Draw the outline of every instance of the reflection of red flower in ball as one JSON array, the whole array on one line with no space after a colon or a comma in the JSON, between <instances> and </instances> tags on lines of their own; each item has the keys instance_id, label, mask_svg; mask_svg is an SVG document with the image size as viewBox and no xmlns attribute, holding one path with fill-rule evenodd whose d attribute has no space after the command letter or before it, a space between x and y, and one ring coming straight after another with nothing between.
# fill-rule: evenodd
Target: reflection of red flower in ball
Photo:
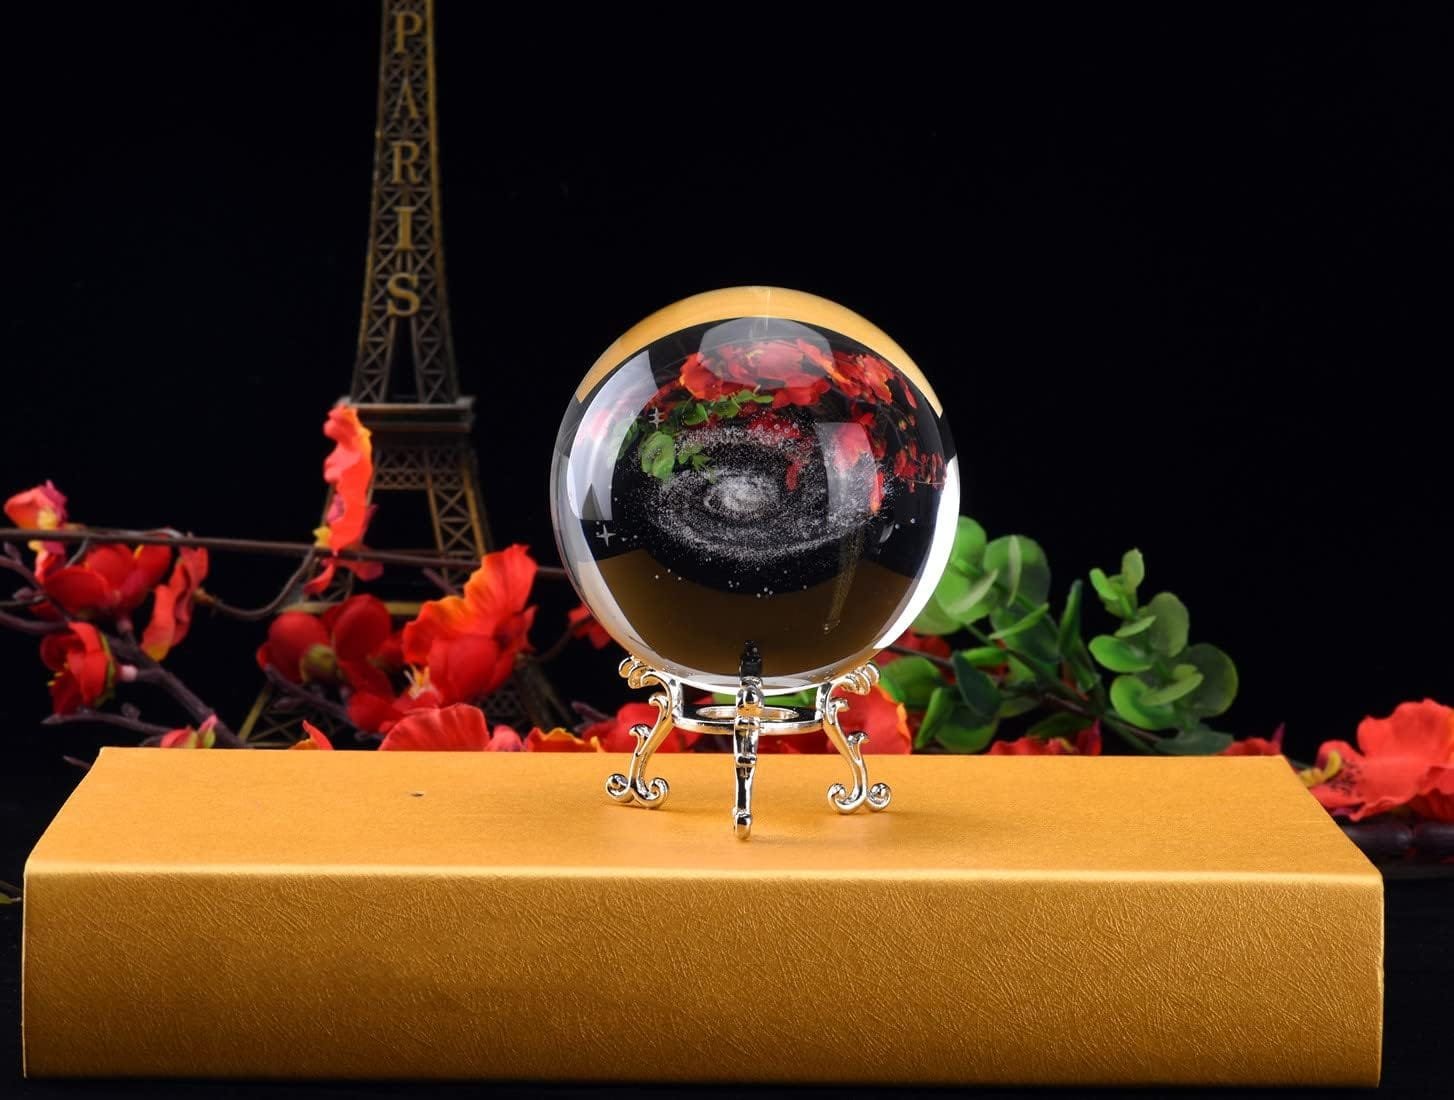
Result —
<instances>
[{"instance_id":1,"label":"reflection of red flower in ball","mask_svg":"<svg viewBox=\"0 0 1454 1100\"><path fill-rule=\"evenodd\" d=\"M827 372L829 362L823 352L806 341L769 340L751 344L726 344L706 354L694 353L683 362L679 383L698 400L716 400L746 389L771 394L774 408L790 405L805 406L814 404L829 388Z\"/></svg>"},{"instance_id":2,"label":"reflection of red flower in ball","mask_svg":"<svg viewBox=\"0 0 1454 1100\"><path fill-rule=\"evenodd\" d=\"M835 350L833 361L829 369L837 388L846 396L889 403L893 400L888 384L894 369L877 356Z\"/></svg>"}]
</instances>

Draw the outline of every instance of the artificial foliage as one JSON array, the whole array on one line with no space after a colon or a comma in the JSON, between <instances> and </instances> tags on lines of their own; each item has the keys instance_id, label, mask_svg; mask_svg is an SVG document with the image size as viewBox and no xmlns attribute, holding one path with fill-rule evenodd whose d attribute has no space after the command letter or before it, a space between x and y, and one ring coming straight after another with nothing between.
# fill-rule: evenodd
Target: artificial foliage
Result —
<instances>
[{"instance_id":1,"label":"artificial foliage","mask_svg":"<svg viewBox=\"0 0 1454 1100\"><path fill-rule=\"evenodd\" d=\"M1032 718L1023 732L1032 739L1047 740L1078 732L1094 721L1115 734L1129 749L1174 754L1208 754L1226 750L1234 738L1206 724L1229 709L1237 693L1237 670L1229 657L1214 645L1190 642L1188 609L1176 595L1163 591L1142 600L1147 567L1139 550L1127 550L1115 575L1091 568L1088 577L1107 629L1086 638L1091 611L1082 579L1072 581L1058 605L1052 601L1052 576L1045 552L1032 538L1013 534L990 540L977 521L961 516L946 571L914 629L962 644L948 657L914 656L885 667L883 683L896 700L924 713L914 747L973 753L987 747L1008 720Z\"/></svg>"}]
</instances>

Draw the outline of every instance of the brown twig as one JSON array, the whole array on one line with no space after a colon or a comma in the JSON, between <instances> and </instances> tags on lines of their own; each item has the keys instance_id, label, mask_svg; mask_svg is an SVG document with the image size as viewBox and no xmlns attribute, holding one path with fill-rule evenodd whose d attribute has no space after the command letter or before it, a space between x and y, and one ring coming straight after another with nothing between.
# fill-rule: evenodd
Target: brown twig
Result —
<instances>
[{"instance_id":1,"label":"brown twig","mask_svg":"<svg viewBox=\"0 0 1454 1100\"><path fill-rule=\"evenodd\" d=\"M311 691L307 688L286 679L270 666L265 671L265 677L276 690L320 711L328 714L351 729L357 729L356 724L345 706Z\"/></svg>"},{"instance_id":2,"label":"brown twig","mask_svg":"<svg viewBox=\"0 0 1454 1100\"><path fill-rule=\"evenodd\" d=\"M146 735L148 737L159 737L171 732L170 728L119 713L84 708L68 714L53 714L43 719L41 724L45 726L54 726L77 723L90 723L110 725Z\"/></svg>"},{"instance_id":3,"label":"brown twig","mask_svg":"<svg viewBox=\"0 0 1454 1100\"><path fill-rule=\"evenodd\" d=\"M934 664L945 669L953 669L952 660L907 646L896 644L890 644L885 650L901 655L922 657Z\"/></svg>"},{"instance_id":4,"label":"brown twig","mask_svg":"<svg viewBox=\"0 0 1454 1100\"><path fill-rule=\"evenodd\" d=\"M41 636L54 633L58 633L67 629L67 623L59 621L33 620L12 615L7 612L0 612L0 625L20 633Z\"/></svg>"},{"instance_id":5,"label":"brown twig","mask_svg":"<svg viewBox=\"0 0 1454 1100\"><path fill-rule=\"evenodd\" d=\"M217 747L244 748L244 741L218 716L216 711L192 691L176 675L153 659L133 641L113 636L107 636L113 655L119 660L137 667L135 682L146 683L159 687L181 706L198 725L210 719L214 721L213 730Z\"/></svg>"},{"instance_id":6,"label":"brown twig","mask_svg":"<svg viewBox=\"0 0 1454 1100\"><path fill-rule=\"evenodd\" d=\"M197 602L229 617L245 621L260 621L271 617L293 598L295 590L314 566L317 556L316 552L310 552L303 559L299 566L283 585L276 596L266 604L256 608L240 608L229 604L209 592L199 589L195 597Z\"/></svg>"},{"instance_id":7,"label":"brown twig","mask_svg":"<svg viewBox=\"0 0 1454 1100\"><path fill-rule=\"evenodd\" d=\"M79 542L85 540L128 543L134 545L157 545L203 547L215 550L289 557L320 553L317 546L307 543L220 537L203 537L165 531L142 531L108 528L68 528L52 529L0 528L0 541L26 541L36 539L57 542ZM457 557L377 550L361 547L337 553L340 560L472 571L480 565L477 557ZM566 579L566 570L558 566L538 566L538 574L549 579Z\"/></svg>"}]
</instances>

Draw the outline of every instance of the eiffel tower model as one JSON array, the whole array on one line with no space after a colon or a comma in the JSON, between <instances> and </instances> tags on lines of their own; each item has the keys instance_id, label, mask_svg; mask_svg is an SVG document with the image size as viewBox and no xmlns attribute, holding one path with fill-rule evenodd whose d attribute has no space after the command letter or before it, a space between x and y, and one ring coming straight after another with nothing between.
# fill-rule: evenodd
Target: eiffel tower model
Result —
<instances>
[{"instance_id":1,"label":"eiffel tower model","mask_svg":"<svg viewBox=\"0 0 1454 1100\"><path fill-rule=\"evenodd\" d=\"M476 559L492 547L472 440L473 398L460 393L446 293L441 232L433 0L384 0L369 242L357 355L348 399L372 434L376 493L424 498L434 540L426 549L441 556ZM509 683L484 702L491 721L552 727L568 715L537 664L521 664ZM298 740L304 716L327 728L336 724L265 683L242 728L242 737L258 745ZM295 604L296 608L316 611L347 595L353 577L341 571L324 604ZM390 602L390 611L400 618L417 614L419 603ZM440 570L443 579L453 587L463 583L468 570Z\"/></svg>"}]
</instances>

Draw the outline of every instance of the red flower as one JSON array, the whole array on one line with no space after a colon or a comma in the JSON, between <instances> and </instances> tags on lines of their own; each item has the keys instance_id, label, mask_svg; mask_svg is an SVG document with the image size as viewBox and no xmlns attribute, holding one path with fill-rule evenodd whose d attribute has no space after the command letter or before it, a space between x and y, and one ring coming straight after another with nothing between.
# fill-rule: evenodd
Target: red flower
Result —
<instances>
[{"instance_id":1,"label":"red flower","mask_svg":"<svg viewBox=\"0 0 1454 1100\"><path fill-rule=\"evenodd\" d=\"M370 595L360 593L328 609L321 617L298 611L284 612L270 625L268 639L257 651L257 663L265 669L271 666L291 682L338 682L341 677L353 689L391 696L394 690L388 675L402 667L390 614L384 602Z\"/></svg>"},{"instance_id":2,"label":"red flower","mask_svg":"<svg viewBox=\"0 0 1454 1100\"><path fill-rule=\"evenodd\" d=\"M307 736L289 747L294 750L334 750L334 746L328 736L316 726L305 720L302 724Z\"/></svg>"},{"instance_id":3,"label":"red flower","mask_svg":"<svg viewBox=\"0 0 1454 1100\"><path fill-rule=\"evenodd\" d=\"M257 652L257 662L262 669L272 668L292 684L312 680L333 680L336 664L328 630L319 618L306 612L290 611L281 614L270 624L267 639Z\"/></svg>"},{"instance_id":4,"label":"red flower","mask_svg":"<svg viewBox=\"0 0 1454 1100\"><path fill-rule=\"evenodd\" d=\"M215 726L218 718L214 715L208 718L197 728L187 727L175 729L162 736L158 743L161 748L208 749L215 747Z\"/></svg>"},{"instance_id":5,"label":"red flower","mask_svg":"<svg viewBox=\"0 0 1454 1100\"><path fill-rule=\"evenodd\" d=\"M881 686L876 684L867 695L843 695L848 704L839 711L838 721L845 733L863 730L868 736L861 746L863 754L906 754L912 752L912 742L907 713L903 705L893 700ZM792 753L824 753L836 751L824 732L819 731L808 734L765 736L760 743L761 751Z\"/></svg>"},{"instance_id":6,"label":"red flower","mask_svg":"<svg viewBox=\"0 0 1454 1100\"><path fill-rule=\"evenodd\" d=\"M382 570L380 564L339 560L338 553L360 546L373 510L368 502L373 474L371 434L360 422L356 408L345 404L331 409L324 427L324 434L335 441L335 448L324 462L324 480L333 490L324 524L315 531L316 545L332 552L318 575L304 587L309 594L317 595L327 589L340 563L364 580L376 578Z\"/></svg>"},{"instance_id":7,"label":"red flower","mask_svg":"<svg viewBox=\"0 0 1454 1100\"><path fill-rule=\"evenodd\" d=\"M158 661L163 660L171 648L179 644L189 632L195 595L207 575L209 564L208 553L205 548L182 547L178 553L178 557L169 580L155 589L152 612L142 638L142 647L149 656Z\"/></svg>"},{"instance_id":8,"label":"red flower","mask_svg":"<svg viewBox=\"0 0 1454 1100\"><path fill-rule=\"evenodd\" d=\"M396 723L380 745L381 750L404 751L513 751L512 746L519 746L519 735L502 725L492 737L484 713L480 708L466 704L455 704L443 708L422 710L408 716Z\"/></svg>"},{"instance_id":9,"label":"red flower","mask_svg":"<svg viewBox=\"0 0 1454 1100\"><path fill-rule=\"evenodd\" d=\"M69 615L88 619L97 618L124 620L140 605L165 574L172 561L171 548L161 545L139 546L133 549L121 544L103 544L88 551L78 563L50 570L42 580L42 587L47 597Z\"/></svg>"},{"instance_id":10,"label":"red flower","mask_svg":"<svg viewBox=\"0 0 1454 1100\"><path fill-rule=\"evenodd\" d=\"M920 634L909 628L893 643L899 647L911 649L930 656L935 656L947 659L951 656L952 649L947 640L940 636ZM882 666L900 658L905 655L886 649L874 658L875 662Z\"/></svg>"},{"instance_id":11,"label":"red flower","mask_svg":"<svg viewBox=\"0 0 1454 1100\"><path fill-rule=\"evenodd\" d=\"M530 732L525 742L525 751L538 752L604 752L603 746L595 736L588 739L579 738L564 728L556 728L547 733L535 727Z\"/></svg>"},{"instance_id":12,"label":"red flower","mask_svg":"<svg viewBox=\"0 0 1454 1100\"><path fill-rule=\"evenodd\" d=\"M537 568L526 547L518 544L487 555L466 584L463 594L425 603L416 619L404 627L403 646L405 660L426 670L424 684L436 692L444 703L461 702L485 696L508 680L519 652L529 647L527 636L536 608L526 606Z\"/></svg>"},{"instance_id":13,"label":"red flower","mask_svg":"<svg viewBox=\"0 0 1454 1100\"><path fill-rule=\"evenodd\" d=\"M595 649L602 649L612 641L607 631L603 628L584 604L580 604L569 612L567 617L570 625L572 637L587 639Z\"/></svg>"},{"instance_id":14,"label":"red flower","mask_svg":"<svg viewBox=\"0 0 1454 1100\"><path fill-rule=\"evenodd\" d=\"M18 528L53 530L63 525L67 517L67 499L50 480L43 484L13 495L5 501L4 512Z\"/></svg>"},{"instance_id":15,"label":"red flower","mask_svg":"<svg viewBox=\"0 0 1454 1100\"><path fill-rule=\"evenodd\" d=\"M1326 741L1318 752L1317 767L1308 776L1312 793L1328 811L1346 815L1354 821L1404 806L1444 779L1440 770L1454 763L1454 710L1428 699L1420 703L1403 703L1386 719L1364 718L1357 731L1358 748L1342 741Z\"/></svg>"},{"instance_id":16,"label":"red flower","mask_svg":"<svg viewBox=\"0 0 1454 1100\"><path fill-rule=\"evenodd\" d=\"M996 741L988 749L988 755L1072 755L1101 756L1102 742L1098 721L1078 732L1074 744L1062 737L1043 739L1025 736L1011 741Z\"/></svg>"},{"instance_id":17,"label":"red flower","mask_svg":"<svg viewBox=\"0 0 1454 1100\"><path fill-rule=\"evenodd\" d=\"M46 666L55 674L49 683L55 714L68 714L103 701L109 694L116 674L107 643L98 630L88 623L75 622L64 632L46 635L41 641L40 654Z\"/></svg>"},{"instance_id":18,"label":"red flower","mask_svg":"<svg viewBox=\"0 0 1454 1100\"><path fill-rule=\"evenodd\" d=\"M630 752L634 750L636 742L630 731L631 726L639 724L650 728L656 723L657 708L650 703L633 702L622 705L614 716L586 726L580 734L585 741L597 740L603 750L609 752ZM661 752L688 751L701 735L674 728L656 751Z\"/></svg>"},{"instance_id":19,"label":"red flower","mask_svg":"<svg viewBox=\"0 0 1454 1100\"><path fill-rule=\"evenodd\" d=\"M1285 730L1283 725L1279 725L1274 732L1272 738L1250 737L1234 741L1223 750L1219 755L1230 756L1263 755L1282 755L1282 744Z\"/></svg>"},{"instance_id":20,"label":"red flower","mask_svg":"<svg viewBox=\"0 0 1454 1100\"><path fill-rule=\"evenodd\" d=\"M4 512L16 526L22 528L52 530L64 526L67 516L67 499L50 480L42 485L14 495L5 502ZM29 545L36 553L35 573L42 578L52 565L64 559L65 545L59 542L32 540Z\"/></svg>"}]
</instances>

